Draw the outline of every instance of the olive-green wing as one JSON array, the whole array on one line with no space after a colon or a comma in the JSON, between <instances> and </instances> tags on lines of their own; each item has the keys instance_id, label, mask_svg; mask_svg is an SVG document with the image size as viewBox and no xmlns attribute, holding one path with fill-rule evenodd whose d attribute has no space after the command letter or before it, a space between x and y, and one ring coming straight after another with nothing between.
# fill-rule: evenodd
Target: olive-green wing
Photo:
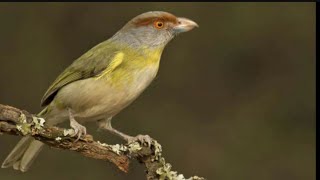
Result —
<instances>
[{"instance_id":1,"label":"olive-green wing","mask_svg":"<svg viewBox=\"0 0 320 180\"><path fill-rule=\"evenodd\" d=\"M55 96L61 88L72 82L85 79L99 75L103 71L108 68L113 59L113 58L118 50L114 47L111 47L108 42L103 42L93 48L76 60L66 69L61 73L48 89L44 95L41 101L41 106L45 106L51 103Z\"/></svg>"}]
</instances>

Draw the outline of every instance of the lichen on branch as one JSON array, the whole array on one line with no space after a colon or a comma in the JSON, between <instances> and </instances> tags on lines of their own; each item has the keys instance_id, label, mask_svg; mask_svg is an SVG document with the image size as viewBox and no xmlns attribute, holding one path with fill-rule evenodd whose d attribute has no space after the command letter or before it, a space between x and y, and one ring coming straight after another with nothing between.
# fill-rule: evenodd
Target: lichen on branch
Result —
<instances>
[{"instance_id":1,"label":"lichen on branch","mask_svg":"<svg viewBox=\"0 0 320 180\"><path fill-rule=\"evenodd\" d=\"M26 111L9 106L0 104L0 134L6 134L22 136L30 136L52 147L62 149L74 151L91 158L109 161L117 166L122 172L128 172L130 159L135 159L144 164L146 168L146 176L147 180L205 180L203 178L196 176L185 178L184 175L172 170L171 164L165 162L165 159L162 155L162 146L155 140L153 140L150 147L143 145L139 142L135 142L128 144L121 144L111 145L97 141L94 141L91 135L82 136L78 142L72 135L74 130L55 127L48 127L45 123L45 119L36 116Z\"/></svg>"}]
</instances>

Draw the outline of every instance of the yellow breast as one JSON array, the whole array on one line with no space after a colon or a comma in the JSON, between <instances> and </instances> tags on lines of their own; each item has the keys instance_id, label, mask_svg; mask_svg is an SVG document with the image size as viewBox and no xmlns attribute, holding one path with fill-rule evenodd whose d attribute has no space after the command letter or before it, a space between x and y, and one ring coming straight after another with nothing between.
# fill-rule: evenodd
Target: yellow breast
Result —
<instances>
[{"instance_id":1,"label":"yellow breast","mask_svg":"<svg viewBox=\"0 0 320 180\"><path fill-rule=\"evenodd\" d=\"M158 70L162 49L148 50L147 49L133 50L127 48L123 50L118 52L117 51L110 64L96 79L105 79L109 83L120 88L123 88L123 86L131 86L129 85L138 86L144 86L144 84L149 84L156 75Z\"/></svg>"}]
</instances>

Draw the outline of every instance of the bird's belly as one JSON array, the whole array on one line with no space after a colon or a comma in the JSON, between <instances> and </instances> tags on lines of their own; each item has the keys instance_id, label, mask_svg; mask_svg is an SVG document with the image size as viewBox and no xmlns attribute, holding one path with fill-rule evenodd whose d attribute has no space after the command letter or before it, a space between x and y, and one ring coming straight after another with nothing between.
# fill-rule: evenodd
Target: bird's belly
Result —
<instances>
[{"instance_id":1,"label":"bird's belly","mask_svg":"<svg viewBox=\"0 0 320 180\"><path fill-rule=\"evenodd\" d=\"M79 121L85 121L96 120L114 116L139 96L143 91L151 82L154 78L157 72L158 68L156 67L149 67L142 70L132 72L129 77L124 76L124 77L117 80L118 82L114 83L107 78L91 78L74 82L68 85L61 89L56 98L62 101L65 106L69 107L73 110L75 118L79 119Z\"/></svg>"}]
</instances>

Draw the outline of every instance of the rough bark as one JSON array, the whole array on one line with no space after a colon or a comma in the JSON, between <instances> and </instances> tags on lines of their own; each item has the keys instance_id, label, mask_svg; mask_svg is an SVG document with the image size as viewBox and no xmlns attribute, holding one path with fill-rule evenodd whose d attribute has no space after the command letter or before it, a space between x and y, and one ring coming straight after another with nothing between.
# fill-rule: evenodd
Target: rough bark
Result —
<instances>
[{"instance_id":1,"label":"rough bark","mask_svg":"<svg viewBox=\"0 0 320 180\"><path fill-rule=\"evenodd\" d=\"M171 180L181 180L185 179L182 174L179 174L175 171L171 171L171 165L165 161L161 154L162 151L161 146L157 141L153 140L151 146L149 147L142 145L138 142L122 145L117 144L115 145L109 145L98 141L94 141L91 135L86 135L85 137L81 137L79 141L74 141L77 139L71 136L73 130L56 127L47 127L45 124L45 120L34 115L24 110L22 110L9 106L0 104L0 134L6 134L22 136L31 136L40 141L52 147L62 149L74 151L79 153L87 157L111 162L124 172L128 172L130 159L135 159L144 164L146 168L146 178L149 180L153 180L157 179L164 180L166 179ZM205 179L196 176L188 178L190 180L196 180Z\"/></svg>"}]
</instances>

